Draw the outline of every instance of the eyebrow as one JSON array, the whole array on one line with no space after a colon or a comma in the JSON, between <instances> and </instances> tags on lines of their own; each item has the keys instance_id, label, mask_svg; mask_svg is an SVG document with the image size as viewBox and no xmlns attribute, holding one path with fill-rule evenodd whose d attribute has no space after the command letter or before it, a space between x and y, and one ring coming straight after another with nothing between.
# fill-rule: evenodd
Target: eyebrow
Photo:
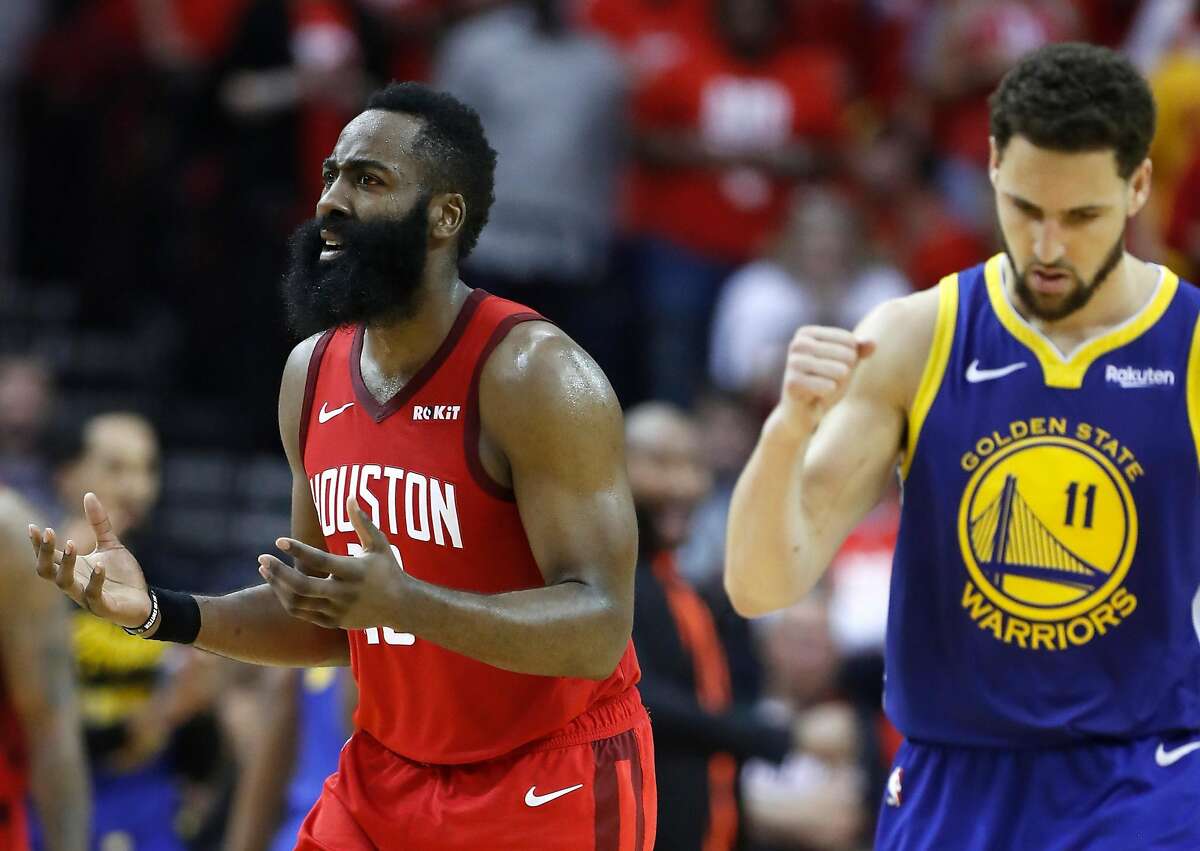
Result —
<instances>
[{"instance_id":1,"label":"eyebrow","mask_svg":"<svg viewBox=\"0 0 1200 851\"><path fill-rule=\"evenodd\" d=\"M349 170L360 169L373 169L388 172L398 173L398 169L380 161L366 158L358 158L350 159L339 165L336 159L329 157L324 160L321 169L338 171L344 169Z\"/></svg>"},{"instance_id":2,"label":"eyebrow","mask_svg":"<svg viewBox=\"0 0 1200 851\"><path fill-rule=\"evenodd\" d=\"M1071 208L1064 212L1071 214L1089 213L1093 212L1098 213L1108 208L1112 205L1100 204L1089 204ZM1012 193L1004 193L1008 198L1018 205L1027 207L1038 212L1045 212L1042 208L1028 200Z\"/></svg>"}]
</instances>

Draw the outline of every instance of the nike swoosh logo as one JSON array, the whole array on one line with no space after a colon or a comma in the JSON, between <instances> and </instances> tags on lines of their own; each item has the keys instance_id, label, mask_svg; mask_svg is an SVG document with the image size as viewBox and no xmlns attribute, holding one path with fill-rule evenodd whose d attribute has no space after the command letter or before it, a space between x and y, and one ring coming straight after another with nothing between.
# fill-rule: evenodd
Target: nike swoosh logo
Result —
<instances>
[{"instance_id":1,"label":"nike swoosh logo","mask_svg":"<svg viewBox=\"0 0 1200 851\"><path fill-rule=\"evenodd\" d=\"M1170 750L1167 750L1161 742L1155 753L1155 761L1157 765L1164 768L1169 766L1191 753L1200 749L1200 741L1196 741Z\"/></svg>"},{"instance_id":2,"label":"nike swoosh logo","mask_svg":"<svg viewBox=\"0 0 1200 851\"><path fill-rule=\"evenodd\" d=\"M1003 367L988 369L979 369L977 359L971 362L966 372L966 380L971 383L977 383L1003 377L1026 367L1026 362L1013 363Z\"/></svg>"},{"instance_id":3,"label":"nike swoosh logo","mask_svg":"<svg viewBox=\"0 0 1200 851\"><path fill-rule=\"evenodd\" d=\"M319 423L323 424L337 416L353 405L355 403L351 402L331 411L327 411L327 403L323 403L321 409L318 414L318 419Z\"/></svg>"},{"instance_id":4,"label":"nike swoosh logo","mask_svg":"<svg viewBox=\"0 0 1200 851\"><path fill-rule=\"evenodd\" d=\"M525 803L528 807L538 807L579 789L583 787L582 783L578 784L543 795L537 795L535 792L536 786L531 786L527 792L524 799Z\"/></svg>"}]
</instances>

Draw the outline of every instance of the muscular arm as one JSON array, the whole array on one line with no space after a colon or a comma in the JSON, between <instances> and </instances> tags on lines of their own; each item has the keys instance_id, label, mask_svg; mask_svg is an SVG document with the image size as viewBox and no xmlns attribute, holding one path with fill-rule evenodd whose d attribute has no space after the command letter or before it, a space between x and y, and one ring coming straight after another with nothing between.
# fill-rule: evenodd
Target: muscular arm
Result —
<instances>
[{"instance_id":1,"label":"muscular arm","mask_svg":"<svg viewBox=\"0 0 1200 851\"><path fill-rule=\"evenodd\" d=\"M250 663L289 666L343 666L349 664L349 646L345 631L338 629L327 629L289 615L267 585L261 585L219 597L200 598L201 629L194 646L226 657ZM295 347L285 366L279 401L279 418L281 438L293 475L291 510L292 537L315 548L324 549L324 541L303 466L299 444L299 425L309 360L317 338L310 338Z\"/></svg>"},{"instance_id":2,"label":"muscular arm","mask_svg":"<svg viewBox=\"0 0 1200 851\"><path fill-rule=\"evenodd\" d=\"M625 471L622 419L618 402L601 370L585 352L558 331L541 322L518 325L492 355L481 378L480 399L484 438L483 459L493 477L512 486L530 546L546 584L543 588L493 595L471 594L413 580L395 625L442 646L505 669L532 674L602 679L612 673L626 647L632 628L633 574L636 556L636 523Z\"/></svg>"},{"instance_id":3,"label":"muscular arm","mask_svg":"<svg viewBox=\"0 0 1200 851\"><path fill-rule=\"evenodd\" d=\"M31 791L49 851L83 851L87 843L90 820L90 794L75 687L66 605L53 586L39 580L33 570L24 522L30 514L14 497L0 495L0 651L6 688L25 733L30 762Z\"/></svg>"},{"instance_id":4,"label":"muscular arm","mask_svg":"<svg viewBox=\"0 0 1200 851\"><path fill-rule=\"evenodd\" d=\"M769 417L756 448L735 488L728 525L725 587L737 611L749 618L788 606L801 598L819 579L847 536L881 497L901 451L908 407L917 388L931 341L937 309L937 290L928 290L881 306L863 321L854 336L875 342L875 351L853 369L844 397L828 410L815 428L783 402Z\"/></svg>"},{"instance_id":5,"label":"muscular arm","mask_svg":"<svg viewBox=\"0 0 1200 851\"><path fill-rule=\"evenodd\" d=\"M523 673L600 679L612 674L631 634L636 525L624 467L622 423L619 406L603 373L582 350L557 330L540 322L520 324L497 348L484 369L480 389L482 429L481 458L493 479L513 487L524 528L545 585L539 588L492 595L454 590L424 582L397 570L382 535L359 513L360 534L390 566L378 560L327 558L333 572L365 566L386 577L387 586L366 596L377 598L368 617L382 617L382 623L495 666Z\"/></svg>"}]
</instances>

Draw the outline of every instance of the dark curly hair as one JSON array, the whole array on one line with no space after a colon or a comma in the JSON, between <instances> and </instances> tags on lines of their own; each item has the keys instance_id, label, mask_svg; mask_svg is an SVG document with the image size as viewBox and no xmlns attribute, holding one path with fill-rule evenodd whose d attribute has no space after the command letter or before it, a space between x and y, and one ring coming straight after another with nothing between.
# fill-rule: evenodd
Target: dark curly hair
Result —
<instances>
[{"instance_id":1,"label":"dark curly hair","mask_svg":"<svg viewBox=\"0 0 1200 851\"><path fill-rule=\"evenodd\" d=\"M460 261L469 255L487 221L494 198L494 178L496 154L487 141L478 112L450 95L413 82L393 82L371 94L365 110L384 110L410 115L422 119L423 126L416 140L413 153L421 160L431 193L455 192L462 195L466 204L466 216L458 241L458 257Z\"/></svg>"},{"instance_id":2,"label":"dark curly hair","mask_svg":"<svg viewBox=\"0 0 1200 851\"><path fill-rule=\"evenodd\" d=\"M1155 104L1147 82L1125 57L1109 49L1080 42L1049 45L1029 54L1005 75L990 99L990 130L1001 153L1014 135L1021 135L1037 146L1058 151L1076 152L1114 149L1120 177L1127 179L1145 158L1155 131Z\"/></svg>"}]
</instances>

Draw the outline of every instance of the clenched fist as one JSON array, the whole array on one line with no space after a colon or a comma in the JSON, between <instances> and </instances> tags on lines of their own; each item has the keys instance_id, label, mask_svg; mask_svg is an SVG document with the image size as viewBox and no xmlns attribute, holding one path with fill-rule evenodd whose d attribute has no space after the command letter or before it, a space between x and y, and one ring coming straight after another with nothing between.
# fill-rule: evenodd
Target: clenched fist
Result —
<instances>
[{"instance_id":1,"label":"clenched fist","mask_svg":"<svg viewBox=\"0 0 1200 851\"><path fill-rule=\"evenodd\" d=\"M792 425L811 431L825 413L844 395L852 374L859 361L871 354L876 346L873 342L860 340L850 331L838 328L817 326L804 326L795 333L788 349L779 410Z\"/></svg>"}]
</instances>

